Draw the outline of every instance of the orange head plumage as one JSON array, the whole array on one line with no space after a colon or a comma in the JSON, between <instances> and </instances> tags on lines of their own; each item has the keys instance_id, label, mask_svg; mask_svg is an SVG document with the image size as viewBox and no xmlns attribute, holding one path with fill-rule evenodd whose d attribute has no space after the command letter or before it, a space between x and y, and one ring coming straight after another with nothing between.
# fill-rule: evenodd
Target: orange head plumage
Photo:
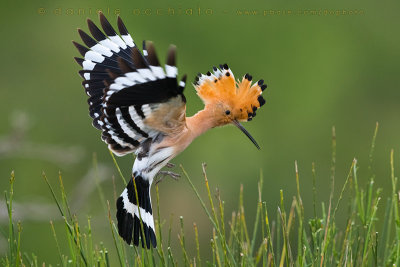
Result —
<instances>
[{"instance_id":1,"label":"orange head plumage","mask_svg":"<svg viewBox=\"0 0 400 267\"><path fill-rule=\"evenodd\" d=\"M239 128L256 144L254 140L239 122L242 121L250 121L256 114L256 110L266 103L261 95L266 87L263 80L259 80L258 82L252 83L252 76L247 74L240 80L236 81L232 72L226 64L220 65L220 69L213 67L213 73L209 72L205 74L197 74L195 86L198 95L203 101L205 105L205 109L210 111L215 121L215 126L220 126L232 123L236 125Z\"/></svg>"}]
</instances>

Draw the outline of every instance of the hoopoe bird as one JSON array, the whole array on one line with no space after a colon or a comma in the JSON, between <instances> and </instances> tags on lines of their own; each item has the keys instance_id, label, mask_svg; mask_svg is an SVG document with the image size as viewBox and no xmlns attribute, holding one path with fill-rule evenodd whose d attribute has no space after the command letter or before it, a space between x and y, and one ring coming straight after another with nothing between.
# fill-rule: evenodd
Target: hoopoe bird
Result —
<instances>
[{"instance_id":1,"label":"hoopoe bird","mask_svg":"<svg viewBox=\"0 0 400 267\"><path fill-rule=\"evenodd\" d=\"M83 58L74 58L82 68L78 73L85 79L82 83L88 97L89 111L93 121L93 126L102 131L102 139L113 153L119 157L134 152L136 156L132 170L132 178L116 202L119 235L129 244L139 245L139 238L143 247L148 249L157 245L150 194L150 188L156 175L175 157L187 147L196 138L211 128L232 124L239 128L259 150L258 144L240 122L249 121L256 115L256 110L266 103L261 95L266 87L263 80L252 82L252 76L247 74L240 80L236 81L232 72L226 64L213 68L213 72L197 75L194 86L198 96L204 101L205 108L191 117L186 117L186 101L183 91L185 87L186 75L178 82L177 77L178 71L176 65L176 46L170 45L164 70L160 65L153 43L144 40L142 53L137 47L121 19L117 19L119 35L114 29L103 14L99 13L102 32L90 19L86 20L92 37L78 28L79 35L86 46L73 42Z\"/></svg>"}]
</instances>

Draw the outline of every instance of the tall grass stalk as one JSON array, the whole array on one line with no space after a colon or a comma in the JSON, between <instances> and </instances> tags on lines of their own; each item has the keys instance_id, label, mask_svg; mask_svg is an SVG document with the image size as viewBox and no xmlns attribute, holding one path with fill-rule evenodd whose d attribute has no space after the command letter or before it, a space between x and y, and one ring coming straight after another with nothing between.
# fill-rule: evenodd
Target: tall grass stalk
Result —
<instances>
[{"instance_id":1,"label":"tall grass stalk","mask_svg":"<svg viewBox=\"0 0 400 267\"><path fill-rule=\"evenodd\" d=\"M188 173L181 167L185 179L204 211L203 216L207 218L212 228L211 232L205 232L194 222L192 235L184 232L184 217L174 220L172 214L167 224L161 217L160 209L159 186L155 185L156 211L155 221L158 244L156 249L147 250L126 245L119 235L112 215L114 212L102 192L101 185L97 183L98 192L106 210L105 220L108 220L110 235L114 241L110 244L93 244L93 237L97 233L92 227L89 215L83 227L70 208L61 173L57 176L60 194L56 193L50 181L43 172L43 177L63 221L66 244L60 244L60 229L50 221L50 227L60 266L109 266L117 264L121 266L275 266L400 266L400 232L399 191L395 174L395 163L394 150L390 151L389 157L390 177L392 188L386 201L382 201L383 190L375 186L377 174L373 173L372 164L378 128L376 123L369 156L369 176L360 178L358 162L355 158L350 162L348 172L343 174L336 173L336 136L334 127L332 131L332 153L329 197L322 202L317 199L317 183L321 178L317 176L316 164L312 163L310 174L312 181L312 203L303 202L301 184L306 174L300 173L297 160L294 167L294 180L296 184L296 193L292 200L289 209L284 208L289 198L280 190L279 206L273 207L263 200L263 176L261 172L257 187L258 195L255 214L251 219L245 208L250 205L244 197L244 187L240 186L237 210L227 212L219 190L214 198L206 170L206 164L202 165L206 195L202 195L194 185ZM38 266L38 262L42 262L35 255L21 252L21 245L24 241L21 223L15 223L13 217L14 184L15 176L12 171L9 190L5 192L6 206L9 217L8 228L4 233L8 241L8 253L1 258L0 263L5 266ZM339 193L335 194L334 188L336 177L340 175L345 180ZM177 221L179 225L179 236L172 236L172 227ZM202 237L207 235L209 243L203 247L199 232ZM114 157L112 158L122 179L126 182ZM172 244L177 244L181 251L173 251ZM278 217L270 216L270 210L276 210ZM379 219L378 212L381 208L385 215ZM113 246L116 250L109 252L107 246ZM167 238L163 238L164 231L168 233ZM307 212L312 213L311 217L306 216ZM209 257L201 257L208 252ZM94 165L98 164L94 156ZM194 242L187 242L193 237ZM193 243L193 248L187 245Z\"/></svg>"}]
</instances>

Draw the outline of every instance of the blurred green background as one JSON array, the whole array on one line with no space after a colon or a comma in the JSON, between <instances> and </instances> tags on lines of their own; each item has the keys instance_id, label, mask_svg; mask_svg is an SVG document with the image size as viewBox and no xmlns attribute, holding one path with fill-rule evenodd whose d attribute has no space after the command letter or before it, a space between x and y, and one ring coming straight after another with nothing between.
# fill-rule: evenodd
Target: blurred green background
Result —
<instances>
[{"instance_id":1,"label":"blurred green background","mask_svg":"<svg viewBox=\"0 0 400 267\"><path fill-rule=\"evenodd\" d=\"M88 214L92 217L95 242L103 241L113 253L113 245L105 214L94 185L93 152L97 155L104 193L114 206L113 175L117 194L124 190L105 144L100 139L100 132L92 127L85 95L74 57L79 55L70 40L80 41L76 28L87 30L86 17L97 21L96 10L101 9L114 26L119 12L138 45L144 39L154 41L159 57L163 58L170 42L178 46L178 63L180 74L187 73L191 83L198 72L206 73L215 64L228 63L237 78L248 72L257 80L263 78L269 86L264 93L267 103L252 122L244 124L263 149L259 151L234 127L214 129L199 138L183 153L171 162L183 165L201 192L205 194L200 163L206 162L211 188L218 187L225 202L227 218L237 205L240 184L244 185L248 224L252 226L257 200L257 184L261 169L264 175L264 195L271 217L275 216L279 198L279 189L283 189L289 207L292 196L296 193L294 163L298 160L302 194L307 216L312 213L312 193L311 164L315 161L317 174L318 200L328 202L332 127L336 126L337 144L336 192L341 188L353 158L358 159L362 184L366 182L370 174L367 170L370 144L376 121L380 124L373 166L379 188L384 187L384 195L389 193L389 151L394 147L397 168L400 148L399 17L400 1L277 1L150 1L99 1L95 4L85 1L6 1L2 5L0 24L2 60L0 76L1 83L0 130L0 189L7 190L10 172L15 169L16 219L23 222L23 250L37 254L40 261L55 263L59 261L48 221L54 220L61 239L64 235L61 220L41 175L44 170L55 187L61 170L73 210L84 223ZM207 247L212 233L209 222L185 179L178 181L167 179L160 184L161 216L168 222L170 214L174 214L174 247L178 246L177 232L179 215L185 218L188 246L194 245L192 223L197 222L203 246L203 257L208 255ZM194 114L204 106L189 83L185 91L188 115ZM131 156L117 158L123 173L129 177L133 161ZM4 202L0 202L0 227L4 230L7 224ZM6 240L0 236L0 256L6 253Z\"/></svg>"}]
</instances>

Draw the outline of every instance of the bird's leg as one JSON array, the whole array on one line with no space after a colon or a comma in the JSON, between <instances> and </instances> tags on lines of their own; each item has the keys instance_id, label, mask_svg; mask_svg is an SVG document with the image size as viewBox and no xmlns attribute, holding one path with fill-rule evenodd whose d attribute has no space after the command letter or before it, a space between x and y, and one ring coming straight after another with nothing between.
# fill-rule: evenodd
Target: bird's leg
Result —
<instances>
[{"instance_id":1,"label":"bird's leg","mask_svg":"<svg viewBox=\"0 0 400 267\"><path fill-rule=\"evenodd\" d=\"M155 184L157 184L163 180L166 176L169 176L175 180L178 180L181 175L170 171L160 171L156 176L157 178Z\"/></svg>"},{"instance_id":2,"label":"bird's leg","mask_svg":"<svg viewBox=\"0 0 400 267\"><path fill-rule=\"evenodd\" d=\"M178 180L181 175L170 171L160 171L158 174L164 177L166 176L170 176L172 178L176 180Z\"/></svg>"},{"instance_id":3,"label":"bird's leg","mask_svg":"<svg viewBox=\"0 0 400 267\"><path fill-rule=\"evenodd\" d=\"M178 180L181 175L173 172L171 171L159 171L156 176L157 178L155 184L157 184L163 180L166 176L169 176L175 180ZM171 163L167 163L166 167L171 168L175 167L175 164Z\"/></svg>"},{"instance_id":4,"label":"bird's leg","mask_svg":"<svg viewBox=\"0 0 400 267\"><path fill-rule=\"evenodd\" d=\"M166 167L171 168L175 167L175 164L168 162L166 165Z\"/></svg>"}]
</instances>

